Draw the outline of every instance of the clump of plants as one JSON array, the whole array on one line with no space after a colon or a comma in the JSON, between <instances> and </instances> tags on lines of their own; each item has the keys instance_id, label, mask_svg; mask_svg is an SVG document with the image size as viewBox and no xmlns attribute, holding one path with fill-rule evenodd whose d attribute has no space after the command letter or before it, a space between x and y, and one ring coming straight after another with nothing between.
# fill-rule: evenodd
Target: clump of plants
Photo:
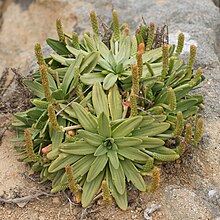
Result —
<instances>
[{"instance_id":1,"label":"clump of plants","mask_svg":"<svg viewBox=\"0 0 220 220\"><path fill-rule=\"evenodd\" d=\"M117 13L114 9L112 15L112 22L109 27L104 24L104 31L100 32L100 25L94 10L90 15L93 33L86 33L80 38L77 33L67 34L63 31L61 21L57 20L57 31L59 39L47 39L47 43L54 51L49 57L43 57L40 44L35 44L35 51L40 69L33 74L33 80L24 80L23 82L33 93L35 98L31 100L33 107L24 112L16 113L13 126L18 132L19 136L18 141L25 141L25 145L18 148L24 161L30 163L33 170L40 173L41 182L52 181L52 192L57 192L69 188L73 194L76 201L86 207L91 204L96 194L102 193L104 204L109 205L113 197L119 207L123 210L127 210L127 183L131 182L138 190L145 192L153 192L159 187L160 173L159 164L166 162L175 161L183 155L186 148L190 145L196 146L202 138L203 128L203 121L199 112L203 107L203 97L193 92L204 79L201 67L196 71L193 67L196 54L196 47L191 45L188 64L179 59L184 43L184 34L179 34L177 46L165 44L161 46L155 40L155 28L153 22L148 25L142 23L132 38L127 24L119 25ZM172 147L168 143L172 142Z\"/></svg>"}]
</instances>

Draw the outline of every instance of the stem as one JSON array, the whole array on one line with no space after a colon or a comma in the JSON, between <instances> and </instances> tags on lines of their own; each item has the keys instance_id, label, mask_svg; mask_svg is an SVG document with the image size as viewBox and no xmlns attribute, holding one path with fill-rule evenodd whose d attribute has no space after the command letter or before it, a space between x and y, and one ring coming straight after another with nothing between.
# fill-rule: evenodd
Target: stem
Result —
<instances>
[{"instance_id":1,"label":"stem","mask_svg":"<svg viewBox=\"0 0 220 220\"><path fill-rule=\"evenodd\" d=\"M78 129L83 127L80 125L75 125L73 126L69 126L62 129L65 131L73 130Z\"/></svg>"},{"instance_id":2,"label":"stem","mask_svg":"<svg viewBox=\"0 0 220 220\"><path fill-rule=\"evenodd\" d=\"M58 112L57 112L56 116L57 116L63 112L64 110L74 102L77 100L89 90L92 86L89 87L81 94L70 102L62 109Z\"/></svg>"}]
</instances>

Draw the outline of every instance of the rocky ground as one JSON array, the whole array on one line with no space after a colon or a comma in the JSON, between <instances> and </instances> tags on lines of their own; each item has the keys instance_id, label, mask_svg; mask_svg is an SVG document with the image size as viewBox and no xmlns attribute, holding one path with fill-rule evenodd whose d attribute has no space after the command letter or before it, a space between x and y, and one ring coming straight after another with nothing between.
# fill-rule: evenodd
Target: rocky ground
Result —
<instances>
[{"instance_id":1,"label":"rocky ground","mask_svg":"<svg viewBox=\"0 0 220 220\"><path fill-rule=\"evenodd\" d=\"M139 193L132 189L129 193L129 209L125 212L118 209L114 204L108 208L101 206L99 201L87 209L83 209L79 206L68 201L69 195L62 193L54 195L42 195L30 202L16 203L11 204L0 202L0 219L12 220L17 219L23 220L30 219L36 220L57 219L67 220L72 219L144 219L144 210L154 204L161 205L151 216L155 220L215 220L220 219L220 104L220 20L219 1L203 0L192 1L188 0L157 0L153 1L129 0L125 1L89 0L50 0L46 1L40 0L0 0L0 58L1 62L0 69L0 121L0 199L13 199L25 196L39 194L48 190L48 185L39 185L37 177L28 176L29 167L23 163L18 161L14 149L14 144L9 140L17 135L8 128L11 118L10 112L18 111L27 106L29 95L19 83L20 78L30 75L36 65L33 49L34 43L39 42L44 46L46 37L56 37L55 22L56 18L62 18L65 31L69 33L76 31L82 33L89 28L89 11L94 8L105 21L109 21L112 7L118 10L121 22L126 21L133 29L141 22L142 16L146 22L154 21L158 25L169 24L170 42L174 43L179 32L184 32L187 40L184 50L183 59L187 57L190 44L195 44L199 47L196 62L196 67L200 66L203 68L206 80L199 92L205 95L205 106L204 115L206 127L202 144L181 160L179 164L164 165L161 187L155 194ZM10 68L15 68L13 72Z\"/></svg>"}]
</instances>

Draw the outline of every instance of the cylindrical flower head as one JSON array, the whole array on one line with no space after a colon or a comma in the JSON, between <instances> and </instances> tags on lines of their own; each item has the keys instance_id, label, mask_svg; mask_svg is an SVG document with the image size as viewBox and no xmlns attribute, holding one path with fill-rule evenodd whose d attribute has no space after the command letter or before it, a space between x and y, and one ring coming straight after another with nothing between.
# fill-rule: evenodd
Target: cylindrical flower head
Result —
<instances>
[{"instance_id":1,"label":"cylindrical flower head","mask_svg":"<svg viewBox=\"0 0 220 220\"><path fill-rule=\"evenodd\" d=\"M162 75L162 79L166 79L164 78L166 77L169 65L169 46L166 44L165 43L162 47L162 58L163 64Z\"/></svg>"},{"instance_id":2,"label":"cylindrical flower head","mask_svg":"<svg viewBox=\"0 0 220 220\"><path fill-rule=\"evenodd\" d=\"M39 159L38 158L34 151L33 146L32 138L31 136L30 129L26 128L24 131L25 140L26 144L26 149L28 158L32 161L35 162Z\"/></svg>"},{"instance_id":3,"label":"cylindrical flower head","mask_svg":"<svg viewBox=\"0 0 220 220\"><path fill-rule=\"evenodd\" d=\"M142 36L140 32L140 29L138 28L135 32L135 34L138 44L143 43L144 43L144 38L143 40Z\"/></svg>"},{"instance_id":4,"label":"cylindrical flower head","mask_svg":"<svg viewBox=\"0 0 220 220\"><path fill-rule=\"evenodd\" d=\"M137 64L133 64L132 67L132 88L134 91L135 95L137 95L138 97L140 89L139 88L139 79L138 68Z\"/></svg>"},{"instance_id":5,"label":"cylindrical flower head","mask_svg":"<svg viewBox=\"0 0 220 220\"><path fill-rule=\"evenodd\" d=\"M74 193L75 197L76 195L76 202L79 203L80 203L81 199L81 189L80 187L76 182L73 175L72 170L70 165L66 165L65 170L67 175L68 185L71 192Z\"/></svg>"},{"instance_id":6,"label":"cylindrical flower head","mask_svg":"<svg viewBox=\"0 0 220 220\"><path fill-rule=\"evenodd\" d=\"M115 41L119 41L120 37L120 29L118 17L117 12L118 11L114 10L112 12L113 21L114 39Z\"/></svg>"},{"instance_id":7,"label":"cylindrical flower head","mask_svg":"<svg viewBox=\"0 0 220 220\"><path fill-rule=\"evenodd\" d=\"M144 41L144 43L145 43L147 36L147 29L146 25L142 24L140 28L140 34L142 37Z\"/></svg>"},{"instance_id":8,"label":"cylindrical flower head","mask_svg":"<svg viewBox=\"0 0 220 220\"><path fill-rule=\"evenodd\" d=\"M131 110L131 116L133 117L137 115L138 113L137 105L137 101L135 93L134 92L132 88L131 90L130 96Z\"/></svg>"},{"instance_id":9,"label":"cylindrical flower head","mask_svg":"<svg viewBox=\"0 0 220 220\"><path fill-rule=\"evenodd\" d=\"M41 46L38 42L36 45L35 43L35 53L38 63L39 66L45 64L42 52Z\"/></svg>"},{"instance_id":10,"label":"cylindrical flower head","mask_svg":"<svg viewBox=\"0 0 220 220\"><path fill-rule=\"evenodd\" d=\"M174 135L177 136L181 135L184 128L183 116L181 111L180 111L178 112L177 113L177 118L176 127L174 131Z\"/></svg>"},{"instance_id":11,"label":"cylindrical flower head","mask_svg":"<svg viewBox=\"0 0 220 220\"><path fill-rule=\"evenodd\" d=\"M142 54L144 54L145 50L145 44L144 43L140 43L138 46L138 51Z\"/></svg>"},{"instance_id":12,"label":"cylindrical flower head","mask_svg":"<svg viewBox=\"0 0 220 220\"><path fill-rule=\"evenodd\" d=\"M199 68L198 69L196 73L195 77L200 78L202 75L203 71L201 67Z\"/></svg>"},{"instance_id":13,"label":"cylindrical flower head","mask_svg":"<svg viewBox=\"0 0 220 220\"><path fill-rule=\"evenodd\" d=\"M186 145L184 141L181 141L181 142L177 148L177 152L181 157L183 155L186 149Z\"/></svg>"},{"instance_id":14,"label":"cylindrical flower head","mask_svg":"<svg viewBox=\"0 0 220 220\"><path fill-rule=\"evenodd\" d=\"M44 64L40 66L40 70L42 85L44 90L45 96L49 102L50 100L51 102L51 95L49 85L48 77L47 66Z\"/></svg>"},{"instance_id":15,"label":"cylindrical flower head","mask_svg":"<svg viewBox=\"0 0 220 220\"><path fill-rule=\"evenodd\" d=\"M93 31L93 33L98 35L99 34L98 21L97 16L94 10L93 9L90 13L90 18L91 24Z\"/></svg>"},{"instance_id":16,"label":"cylindrical flower head","mask_svg":"<svg viewBox=\"0 0 220 220\"><path fill-rule=\"evenodd\" d=\"M190 144L192 140L192 127L190 123L187 123L185 129L185 140L187 144Z\"/></svg>"},{"instance_id":17,"label":"cylindrical flower head","mask_svg":"<svg viewBox=\"0 0 220 220\"><path fill-rule=\"evenodd\" d=\"M61 19L57 19L56 22L57 33L59 38L59 41L65 43L65 36L63 31Z\"/></svg>"},{"instance_id":18,"label":"cylindrical flower head","mask_svg":"<svg viewBox=\"0 0 220 220\"><path fill-rule=\"evenodd\" d=\"M148 33L148 36L146 48L147 52L149 49L150 51L153 45L154 37L154 31L155 27L153 22L151 22L150 25Z\"/></svg>"},{"instance_id":19,"label":"cylindrical flower head","mask_svg":"<svg viewBox=\"0 0 220 220\"><path fill-rule=\"evenodd\" d=\"M155 166L152 172L152 180L150 188L149 192L150 190L150 192L154 192L159 188L160 182L160 170L159 168Z\"/></svg>"},{"instance_id":20,"label":"cylindrical flower head","mask_svg":"<svg viewBox=\"0 0 220 220\"><path fill-rule=\"evenodd\" d=\"M201 79L201 77L203 73L202 68L199 68L194 76L190 81L189 83L191 86L195 86Z\"/></svg>"},{"instance_id":21,"label":"cylindrical flower head","mask_svg":"<svg viewBox=\"0 0 220 220\"><path fill-rule=\"evenodd\" d=\"M197 48L195 45L191 45L190 48L190 55L188 63L189 68L192 68L195 61L196 54Z\"/></svg>"},{"instance_id":22,"label":"cylindrical flower head","mask_svg":"<svg viewBox=\"0 0 220 220\"><path fill-rule=\"evenodd\" d=\"M80 49L79 38L78 40L78 35L75 31L72 35L72 39L73 47L78 50Z\"/></svg>"},{"instance_id":23,"label":"cylindrical flower head","mask_svg":"<svg viewBox=\"0 0 220 220\"><path fill-rule=\"evenodd\" d=\"M177 56L179 56L182 52L184 44L184 39L185 37L183 33L180 33L178 36L178 42L175 54Z\"/></svg>"},{"instance_id":24,"label":"cylindrical flower head","mask_svg":"<svg viewBox=\"0 0 220 220\"><path fill-rule=\"evenodd\" d=\"M154 166L154 159L151 157L149 157L146 162L144 166L143 167L143 172L147 172L151 171Z\"/></svg>"},{"instance_id":25,"label":"cylindrical flower head","mask_svg":"<svg viewBox=\"0 0 220 220\"><path fill-rule=\"evenodd\" d=\"M202 137L204 130L204 123L202 118L200 118L198 120L197 119L196 128L194 136L194 140L195 144L198 144L199 142L202 138Z\"/></svg>"},{"instance_id":26,"label":"cylindrical flower head","mask_svg":"<svg viewBox=\"0 0 220 220\"><path fill-rule=\"evenodd\" d=\"M142 53L138 51L136 55L136 57L138 68L138 74L139 80L142 76L143 72L143 64Z\"/></svg>"},{"instance_id":27,"label":"cylindrical flower head","mask_svg":"<svg viewBox=\"0 0 220 220\"><path fill-rule=\"evenodd\" d=\"M49 120L52 126L55 130L61 130L61 129L57 121L57 119L54 108L52 104L49 104L48 107L48 114Z\"/></svg>"},{"instance_id":28,"label":"cylindrical flower head","mask_svg":"<svg viewBox=\"0 0 220 220\"><path fill-rule=\"evenodd\" d=\"M105 205L111 205L112 201L110 192L107 181L105 180L103 180L102 185L103 200L103 201Z\"/></svg>"},{"instance_id":29,"label":"cylindrical flower head","mask_svg":"<svg viewBox=\"0 0 220 220\"><path fill-rule=\"evenodd\" d=\"M171 111L175 111L176 109L176 97L175 93L171 87L169 87L167 91L168 96L168 100L169 106Z\"/></svg>"}]
</instances>

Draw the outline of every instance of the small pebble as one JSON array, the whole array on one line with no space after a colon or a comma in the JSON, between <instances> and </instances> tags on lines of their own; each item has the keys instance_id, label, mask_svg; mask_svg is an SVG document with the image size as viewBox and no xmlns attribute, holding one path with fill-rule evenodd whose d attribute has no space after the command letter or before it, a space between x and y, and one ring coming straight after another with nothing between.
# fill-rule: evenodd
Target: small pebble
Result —
<instances>
[{"instance_id":1,"label":"small pebble","mask_svg":"<svg viewBox=\"0 0 220 220\"><path fill-rule=\"evenodd\" d=\"M39 220L45 220L47 219L43 216L39 216Z\"/></svg>"},{"instance_id":2,"label":"small pebble","mask_svg":"<svg viewBox=\"0 0 220 220\"><path fill-rule=\"evenodd\" d=\"M214 195L215 197L215 194L218 192L215 190L210 190L208 193L208 195L211 199Z\"/></svg>"},{"instance_id":3,"label":"small pebble","mask_svg":"<svg viewBox=\"0 0 220 220\"><path fill-rule=\"evenodd\" d=\"M52 203L57 205L60 204L60 199L58 197L54 197L52 200Z\"/></svg>"}]
</instances>

